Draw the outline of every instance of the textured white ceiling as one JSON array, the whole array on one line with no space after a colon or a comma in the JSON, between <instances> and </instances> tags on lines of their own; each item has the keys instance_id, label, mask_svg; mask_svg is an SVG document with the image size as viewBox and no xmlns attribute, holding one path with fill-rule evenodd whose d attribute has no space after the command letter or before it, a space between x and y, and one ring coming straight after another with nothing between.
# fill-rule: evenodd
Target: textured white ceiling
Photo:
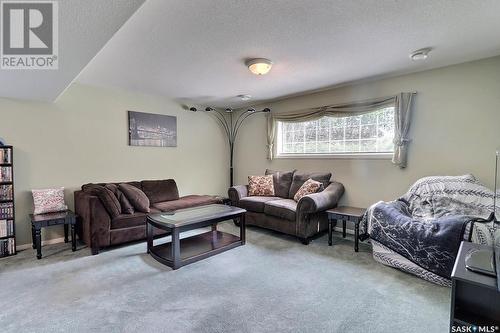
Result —
<instances>
[{"instance_id":1,"label":"textured white ceiling","mask_svg":"<svg viewBox=\"0 0 500 333\"><path fill-rule=\"evenodd\" d=\"M59 70L0 70L0 97L48 101L54 101L64 90L113 35L140 6L145 0L59 0Z\"/></svg>"},{"instance_id":2,"label":"textured white ceiling","mask_svg":"<svg viewBox=\"0 0 500 333\"><path fill-rule=\"evenodd\" d=\"M167 96L184 103L235 107L249 104L234 97L239 94L249 94L254 97L250 104L372 77L419 71L492 56L500 54L500 1L496 0L376 0L237 0L149 0L136 11L143 0L60 0L60 69L56 71L0 71L0 96L46 100L53 100L75 77L82 68L92 59L77 78L78 82L101 86L117 87ZM254 57L268 57L276 63L268 75L259 77L252 74L245 68L244 59ZM426 62L413 62L407 57L411 51L428 46L435 48ZM132 15L114 36L112 35ZM108 40L101 52L97 53Z\"/></svg>"},{"instance_id":3,"label":"textured white ceiling","mask_svg":"<svg viewBox=\"0 0 500 333\"><path fill-rule=\"evenodd\" d=\"M119 87L170 96L181 102L233 107L248 103L234 98L239 94L251 94L254 98L253 103L375 76L417 71L496 55L500 54L500 1L496 0L400 0L281 0L254 0L250 1L216 0L191 1L181 0L148 0L112 39L76 80L88 84ZM268 57L276 63L268 75L259 77L250 73L244 65L244 59L250 57ZM435 48L426 62L411 62L409 52L423 47Z\"/></svg>"}]
</instances>

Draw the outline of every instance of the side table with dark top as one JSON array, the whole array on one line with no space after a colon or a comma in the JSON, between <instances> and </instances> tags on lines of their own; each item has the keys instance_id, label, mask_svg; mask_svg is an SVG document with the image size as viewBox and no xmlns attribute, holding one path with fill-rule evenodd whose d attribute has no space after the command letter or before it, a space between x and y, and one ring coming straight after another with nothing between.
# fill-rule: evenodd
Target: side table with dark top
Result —
<instances>
[{"instance_id":1,"label":"side table with dark top","mask_svg":"<svg viewBox=\"0 0 500 333\"><path fill-rule=\"evenodd\" d=\"M359 225L367 209L354 207L344 206L340 206L335 208L327 210L328 218L329 222L328 235L328 242L329 246L332 246L332 239L333 229L339 219L343 222L343 238L347 237L346 236L346 221L354 222L355 228L355 244L354 248L357 253L359 249Z\"/></svg>"},{"instance_id":2,"label":"side table with dark top","mask_svg":"<svg viewBox=\"0 0 500 333\"><path fill-rule=\"evenodd\" d=\"M32 233L33 249L37 249L37 259L42 259L41 248L41 229L45 227L57 225L64 225L64 239L65 243L68 243L68 226L71 226L72 251L76 251L76 239L75 232L76 214L69 210L66 211L34 215L35 214L30 214Z\"/></svg>"},{"instance_id":3,"label":"side table with dark top","mask_svg":"<svg viewBox=\"0 0 500 333\"><path fill-rule=\"evenodd\" d=\"M482 332L476 329L483 327L483 332L497 332L500 325L500 293L497 288L497 278L490 276L474 272L466 268L465 262L468 255L473 252L480 250L492 250L491 246L487 246L464 241L462 240L457 256L451 276L452 283L450 321L450 332ZM484 327L490 328L488 331Z\"/></svg>"}]
</instances>

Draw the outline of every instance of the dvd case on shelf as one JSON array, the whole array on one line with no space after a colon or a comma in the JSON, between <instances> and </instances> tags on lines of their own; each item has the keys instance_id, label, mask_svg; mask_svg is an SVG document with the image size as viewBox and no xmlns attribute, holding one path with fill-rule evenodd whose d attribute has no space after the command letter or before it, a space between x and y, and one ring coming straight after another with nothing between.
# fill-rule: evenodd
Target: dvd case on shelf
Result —
<instances>
[{"instance_id":1,"label":"dvd case on shelf","mask_svg":"<svg viewBox=\"0 0 500 333\"><path fill-rule=\"evenodd\" d=\"M13 154L13 146L0 146L0 257L3 257L16 254L15 227L15 211L14 188Z\"/></svg>"},{"instance_id":2,"label":"dvd case on shelf","mask_svg":"<svg viewBox=\"0 0 500 333\"><path fill-rule=\"evenodd\" d=\"M4 148L0 147L0 164L11 164L12 162L12 148Z\"/></svg>"}]
</instances>

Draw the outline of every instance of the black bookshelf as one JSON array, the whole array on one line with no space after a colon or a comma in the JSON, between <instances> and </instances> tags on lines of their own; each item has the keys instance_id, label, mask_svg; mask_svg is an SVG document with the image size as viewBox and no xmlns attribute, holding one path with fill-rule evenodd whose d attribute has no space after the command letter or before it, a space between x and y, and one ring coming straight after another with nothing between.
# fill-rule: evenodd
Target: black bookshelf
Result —
<instances>
[{"instance_id":1,"label":"black bookshelf","mask_svg":"<svg viewBox=\"0 0 500 333\"><path fill-rule=\"evenodd\" d=\"M13 148L12 146L0 146L0 258L10 256L16 254L15 225L15 208L14 185L14 171Z\"/></svg>"}]
</instances>

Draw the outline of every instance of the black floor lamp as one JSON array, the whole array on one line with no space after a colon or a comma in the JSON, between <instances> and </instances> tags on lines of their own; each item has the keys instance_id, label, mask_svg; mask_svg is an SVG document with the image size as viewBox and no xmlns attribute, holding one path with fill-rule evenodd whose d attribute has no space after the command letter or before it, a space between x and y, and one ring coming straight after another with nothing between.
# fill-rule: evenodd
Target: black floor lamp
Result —
<instances>
[{"instance_id":1,"label":"black floor lamp","mask_svg":"<svg viewBox=\"0 0 500 333\"><path fill-rule=\"evenodd\" d=\"M270 113L270 108L265 108L259 111L252 108L249 109L240 113L234 122L234 111L230 108L226 108L224 112L210 107L206 107L204 111L207 112L217 119L217 120L223 128L227 136L230 152L230 186L233 186L233 162L234 144L239 130L241 126L246 119L252 115L260 113ZM195 112L199 110L192 106L189 110Z\"/></svg>"}]
</instances>

